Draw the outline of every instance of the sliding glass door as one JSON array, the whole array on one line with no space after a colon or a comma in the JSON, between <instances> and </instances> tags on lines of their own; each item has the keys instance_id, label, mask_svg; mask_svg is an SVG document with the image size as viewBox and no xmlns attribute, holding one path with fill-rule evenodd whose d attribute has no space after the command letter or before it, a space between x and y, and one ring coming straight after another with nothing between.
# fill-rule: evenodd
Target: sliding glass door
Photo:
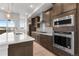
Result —
<instances>
[{"instance_id":1,"label":"sliding glass door","mask_svg":"<svg viewBox=\"0 0 79 59\"><path fill-rule=\"evenodd\" d=\"M0 42L3 43L4 41L4 43L8 41L13 41L15 38L15 33L14 35L15 31L15 20L13 20L1 19L0 22Z\"/></svg>"},{"instance_id":2,"label":"sliding glass door","mask_svg":"<svg viewBox=\"0 0 79 59\"><path fill-rule=\"evenodd\" d=\"M26 21L24 20L14 20L10 19L12 20L5 19L1 19L0 22L0 43L10 42L16 40L14 41L21 40L25 39L27 35L26 32Z\"/></svg>"},{"instance_id":3,"label":"sliding glass door","mask_svg":"<svg viewBox=\"0 0 79 59\"><path fill-rule=\"evenodd\" d=\"M7 33L6 33L7 21L4 19L0 19L0 43L6 42L7 40Z\"/></svg>"},{"instance_id":4,"label":"sliding glass door","mask_svg":"<svg viewBox=\"0 0 79 59\"><path fill-rule=\"evenodd\" d=\"M15 39L15 20L7 20L7 25L6 29L8 41L14 41Z\"/></svg>"}]
</instances>

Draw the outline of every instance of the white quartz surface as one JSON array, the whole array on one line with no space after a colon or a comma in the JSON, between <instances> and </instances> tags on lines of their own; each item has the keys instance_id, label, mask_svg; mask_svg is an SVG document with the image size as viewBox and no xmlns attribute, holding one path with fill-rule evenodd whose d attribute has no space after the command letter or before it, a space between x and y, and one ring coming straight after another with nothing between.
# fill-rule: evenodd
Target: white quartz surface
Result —
<instances>
[{"instance_id":1,"label":"white quartz surface","mask_svg":"<svg viewBox=\"0 0 79 59\"><path fill-rule=\"evenodd\" d=\"M52 32L50 33L48 32L44 33L40 32L39 34L45 35L52 36Z\"/></svg>"},{"instance_id":2,"label":"white quartz surface","mask_svg":"<svg viewBox=\"0 0 79 59\"><path fill-rule=\"evenodd\" d=\"M22 34L20 36L18 40L18 38L14 38L14 34L15 33L11 32L9 33L8 34L8 39L5 37L7 37L6 33L5 33L1 35L0 36L0 45L6 45L18 43L31 41L35 40L35 39L25 34ZM25 35L25 38L24 36ZM16 41L16 39L17 39L17 40Z\"/></svg>"}]
</instances>

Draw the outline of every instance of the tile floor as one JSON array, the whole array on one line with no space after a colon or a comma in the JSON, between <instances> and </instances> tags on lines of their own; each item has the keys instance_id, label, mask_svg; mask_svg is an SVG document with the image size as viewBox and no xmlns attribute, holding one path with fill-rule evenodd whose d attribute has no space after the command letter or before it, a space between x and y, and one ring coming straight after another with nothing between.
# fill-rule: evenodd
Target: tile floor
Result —
<instances>
[{"instance_id":1,"label":"tile floor","mask_svg":"<svg viewBox=\"0 0 79 59\"><path fill-rule=\"evenodd\" d=\"M33 44L33 56L54 56L56 55L52 53L43 47L39 44L35 42Z\"/></svg>"}]
</instances>

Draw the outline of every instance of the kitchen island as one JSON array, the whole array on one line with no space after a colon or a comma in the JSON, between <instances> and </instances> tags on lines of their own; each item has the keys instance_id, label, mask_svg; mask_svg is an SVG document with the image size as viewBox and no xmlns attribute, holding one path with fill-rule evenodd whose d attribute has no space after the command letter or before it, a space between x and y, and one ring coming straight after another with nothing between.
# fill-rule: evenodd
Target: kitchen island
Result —
<instances>
[{"instance_id":1,"label":"kitchen island","mask_svg":"<svg viewBox=\"0 0 79 59\"><path fill-rule=\"evenodd\" d=\"M33 40L35 39L29 36L27 34L25 39L18 40L20 39L16 40L8 41L9 42L6 41L1 43L0 41L0 56L32 56L33 54Z\"/></svg>"}]
</instances>

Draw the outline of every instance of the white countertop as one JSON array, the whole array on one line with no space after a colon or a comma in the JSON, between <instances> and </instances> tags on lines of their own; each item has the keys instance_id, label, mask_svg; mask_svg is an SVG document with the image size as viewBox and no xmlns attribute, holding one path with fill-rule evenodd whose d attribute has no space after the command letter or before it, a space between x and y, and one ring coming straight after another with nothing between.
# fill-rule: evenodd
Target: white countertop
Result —
<instances>
[{"instance_id":1,"label":"white countertop","mask_svg":"<svg viewBox=\"0 0 79 59\"><path fill-rule=\"evenodd\" d=\"M11 36L12 32L11 34L10 32L10 37L7 38L9 38L7 42L5 38L7 37L5 35L1 36L3 41L1 43L0 41L0 46L3 45L7 45L14 44L18 43L31 41L35 40L35 39L27 35L26 34L26 38L23 37L23 35L21 35L21 39L19 39L15 40L13 36L12 34Z\"/></svg>"},{"instance_id":2,"label":"white countertop","mask_svg":"<svg viewBox=\"0 0 79 59\"><path fill-rule=\"evenodd\" d=\"M8 49L10 44L13 44L25 42L29 42L35 40L35 39L25 34L22 33L19 37L20 38L19 40L17 36L15 39L14 34L15 33L11 32L10 33L9 32L7 37L7 34L8 33L1 34L0 37L0 56L8 56ZM25 35L25 37L23 36ZM8 39L7 40L7 38L8 38Z\"/></svg>"},{"instance_id":3,"label":"white countertop","mask_svg":"<svg viewBox=\"0 0 79 59\"><path fill-rule=\"evenodd\" d=\"M47 33L39 32L37 33L40 34L45 35L52 36L52 33L46 32Z\"/></svg>"},{"instance_id":4,"label":"white countertop","mask_svg":"<svg viewBox=\"0 0 79 59\"><path fill-rule=\"evenodd\" d=\"M6 42L4 42L0 43L0 45L7 45L14 44L18 43L31 41L35 40L35 39L29 36L25 39L19 40L15 41L17 40Z\"/></svg>"},{"instance_id":5,"label":"white countertop","mask_svg":"<svg viewBox=\"0 0 79 59\"><path fill-rule=\"evenodd\" d=\"M31 32L33 33L45 35L52 36L53 35L51 31L51 33L49 32L44 33L42 32Z\"/></svg>"},{"instance_id":6,"label":"white countertop","mask_svg":"<svg viewBox=\"0 0 79 59\"><path fill-rule=\"evenodd\" d=\"M19 40L15 41L11 41L7 43L12 44L18 43L31 41L35 40L35 39L29 36L28 36L24 39Z\"/></svg>"}]
</instances>

